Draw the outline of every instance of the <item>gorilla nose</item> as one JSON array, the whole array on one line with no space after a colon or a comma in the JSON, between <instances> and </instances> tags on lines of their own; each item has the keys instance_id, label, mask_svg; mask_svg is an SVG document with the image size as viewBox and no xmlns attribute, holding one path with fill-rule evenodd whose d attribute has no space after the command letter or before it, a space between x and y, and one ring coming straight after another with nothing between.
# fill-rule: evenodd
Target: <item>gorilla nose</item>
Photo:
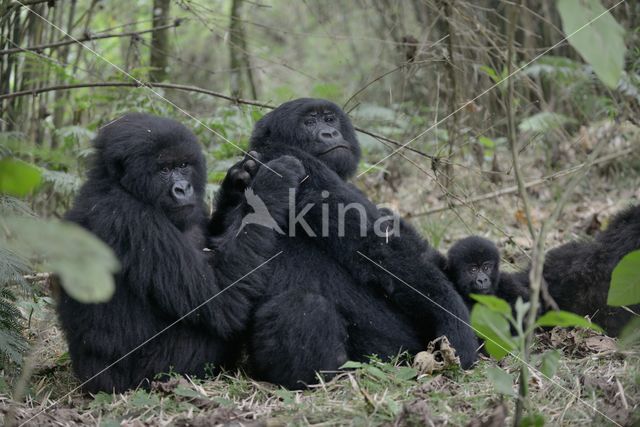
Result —
<instances>
[{"instance_id":1,"label":"gorilla nose","mask_svg":"<svg viewBox=\"0 0 640 427\"><path fill-rule=\"evenodd\" d=\"M484 288L488 286L489 282L489 278L487 277L480 277L476 279L476 285L480 288Z\"/></svg>"},{"instance_id":2,"label":"gorilla nose","mask_svg":"<svg viewBox=\"0 0 640 427\"><path fill-rule=\"evenodd\" d=\"M172 194L173 198L177 201L183 202L189 200L193 194L193 187L188 181L184 180L179 181L175 182L172 188Z\"/></svg>"},{"instance_id":3,"label":"gorilla nose","mask_svg":"<svg viewBox=\"0 0 640 427\"><path fill-rule=\"evenodd\" d=\"M323 140L332 140L337 139L340 135L340 133L335 129L331 130L324 130L320 132L320 138Z\"/></svg>"}]
</instances>

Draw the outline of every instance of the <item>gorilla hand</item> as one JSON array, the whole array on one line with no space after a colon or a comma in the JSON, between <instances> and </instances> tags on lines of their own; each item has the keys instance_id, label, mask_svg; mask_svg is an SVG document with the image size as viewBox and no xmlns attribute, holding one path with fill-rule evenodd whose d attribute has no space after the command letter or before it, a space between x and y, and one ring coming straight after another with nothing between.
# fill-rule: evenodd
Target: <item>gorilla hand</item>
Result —
<instances>
[{"instance_id":1,"label":"gorilla hand","mask_svg":"<svg viewBox=\"0 0 640 427\"><path fill-rule=\"evenodd\" d=\"M254 151L249 151L243 159L232 166L228 172L222 184L221 189L226 192L242 194L246 188L249 187L257 172L261 164L259 152Z\"/></svg>"}]
</instances>

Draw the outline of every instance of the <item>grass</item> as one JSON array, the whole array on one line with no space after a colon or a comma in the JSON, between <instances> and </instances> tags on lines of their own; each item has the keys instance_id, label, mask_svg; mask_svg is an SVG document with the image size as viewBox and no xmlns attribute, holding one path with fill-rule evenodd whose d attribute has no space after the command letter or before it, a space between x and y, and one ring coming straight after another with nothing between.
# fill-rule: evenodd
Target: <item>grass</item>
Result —
<instances>
[{"instance_id":1,"label":"grass","mask_svg":"<svg viewBox=\"0 0 640 427\"><path fill-rule=\"evenodd\" d=\"M149 392L141 389L115 395L102 393L92 396L75 392L67 395L77 384L70 371L68 360L57 358L51 368L33 377L26 403L14 406L21 422L37 415L31 422L76 425L203 425L259 422L263 425L465 425L499 420L510 423L514 407L513 398L497 392L487 375L487 370L497 364L511 373L518 369L515 360L509 357L498 363L483 356L474 370L466 371L451 369L429 375L420 375L406 363L406 357L401 357L388 364L374 358L368 363L340 373L330 381L321 383L303 392L291 391L254 381L240 371L226 372L208 380L198 380L176 376L166 383L155 383ZM617 351L614 340L603 338L591 331L555 329L538 333L535 351L539 353L553 347L560 348L563 354L556 373L550 381L534 374L529 381L531 393L529 413L542 415L547 425L616 425L610 419L622 425L640 422L640 349L623 352ZM10 403L8 394L0 394L0 414L6 414ZM64 344L59 343L57 351L64 350Z\"/></svg>"}]
</instances>

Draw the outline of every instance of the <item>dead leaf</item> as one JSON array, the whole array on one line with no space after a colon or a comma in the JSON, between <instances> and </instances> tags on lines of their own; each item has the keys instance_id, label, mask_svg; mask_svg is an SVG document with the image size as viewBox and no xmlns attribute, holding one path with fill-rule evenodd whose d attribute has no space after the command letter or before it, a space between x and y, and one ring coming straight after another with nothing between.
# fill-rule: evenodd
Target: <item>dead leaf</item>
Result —
<instances>
[{"instance_id":1,"label":"dead leaf","mask_svg":"<svg viewBox=\"0 0 640 427\"><path fill-rule=\"evenodd\" d=\"M419 352L414 359L413 367L421 374L425 374L429 375L434 372L441 371L448 368L456 366L460 367L460 361L458 356L456 355L455 350L450 344L446 336L442 336L428 343L427 351Z\"/></svg>"},{"instance_id":2,"label":"dead leaf","mask_svg":"<svg viewBox=\"0 0 640 427\"><path fill-rule=\"evenodd\" d=\"M437 361L435 355L427 351L423 351L416 354L413 364L413 367L421 374L431 375L434 372L443 370L444 363Z\"/></svg>"},{"instance_id":3,"label":"dead leaf","mask_svg":"<svg viewBox=\"0 0 640 427\"><path fill-rule=\"evenodd\" d=\"M617 349L616 343L614 339L607 336L601 335L594 335L596 336L587 337L584 342L586 347L591 350L595 352L603 352L616 351Z\"/></svg>"}]
</instances>

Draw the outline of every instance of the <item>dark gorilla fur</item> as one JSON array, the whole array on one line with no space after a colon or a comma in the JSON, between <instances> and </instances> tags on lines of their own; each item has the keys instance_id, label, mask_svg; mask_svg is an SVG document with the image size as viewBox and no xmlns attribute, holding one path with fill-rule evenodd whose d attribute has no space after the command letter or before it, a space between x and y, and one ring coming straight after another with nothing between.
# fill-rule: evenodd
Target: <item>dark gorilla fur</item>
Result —
<instances>
[{"instance_id":1,"label":"dark gorilla fur","mask_svg":"<svg viewBox=\"0 0 640 427\"><path fill-rule=\"evenodd\" d=\"M116 290L110 302L84 305L63 293L57 308L67 340L74 370L87 391L120 391L147 384L157 374L172 372L202 376L208 365L215 368L234 360L236 353L235 339L245 329L251 308L251 300L262 291L263 273L258 271L231 287L226 288L273 255L274 233L263 227L249 225L238 238L234 238L238 223L230 224L227 234L216 237L213 255L202 250L205 243L206 211L203 200L206 173L204 157L194 135L182 125L170 119L135 113L126 115L102 128L95 141L95 157L87 179L66 218L89 230L113 249L121 264L121 270L116 276ZM282 179L265 169L254 178L254 188L279 222L284 223L288 203L286 186L294 186L301 179L302 167L296 159L286 158L268 164L282 175ZM197 306L216 295L210 302L190 314ZM183 320L163 331L184 316Z\"/></svg>"},{"instance_id":2,"label":"dark gorilla fur","mask_svg":"<svg viewBox=\"0 0 640 427\"><path fill-rule=\"evenodd\" d=\"M376 236L372 230L383 213L361 192L346 181L356 170L361 152L351 121L338 106L325 100L299 99L284 104L266 115L256 124L251 140L251 148L259 152L265 162L288 154L301 161L307 174L296 194L296 213L305 212L305 224L298 223L295 236L279 236L278 247L284 254L269 265L272 271L265 295L257 307L250 330L249 349L252 372L259 378L291 388L300 388L316 381L316 371L336 371L347 360L364 361L372 353L386 359L404 351L415 353L424 349L427 341L446 334L460 355L463 368L469 367L476 359L477 340L468 325L468 309L440 269L417 253L430 251L429 245L407 224L402 225L411 232L390 235L388 244L384 236ZM360 216L356 209L346 210L343 237L339 237L340 225L336 219L338 204L358 203L366 210L365 237L361 237ZM232 206L218 203L218 214L228 219L236 217ZM326 233L322 233L323 202L328 207L329 217ZM402 279L404 284L364 257L368 257Z\"/></svg>"},{"instance_id":3,"label":"dark gorilla fur","mask_svg":"<svg viewBox=\"0 0 640 427\"><path fill-rule=\"evenodd\" d=\"M584 316L589 316L593 322L603 327L609 336L617 336L622 328L634 315L623 308L611 307L606 303L613 270L625 255L640 248L640 204L619 212L611 221L607 229L597 235L593 241L570 242L553 249L546 254L543 270L543 274L549 293L560 309ZM448 254L449 273L456 284L458 291L468 300L468 293L481 293L457 281L470 264L491 261L495 262L495 275L491 279L492 287L489 292L513 303L518 295L528 299L529 275L529 268L519 273L499 273L499 258L497 249L491 241L477 237L469 237L455 244ZM637 314L640 310L640 304L628 307ZM546 311L550 307L543 307L541 311Z\"/></svg>"},{"instance_id":4,"label":"dark gorilla fur","mask_svg":"<svg viewBox=\"0 0 640 427\"><path fill-rule=\"evenodd\" d=\"M456 242L447 253L445 265L445 271L470 309L475 302L469 294L481 294L498 296L513 305L519 296L525 301L528 297L527 272L515 273L502 273L499 268L500 262L500 257L498 249L494 243L484 238L477 236L470 236Z\"/></svg>"}]
</instances>

